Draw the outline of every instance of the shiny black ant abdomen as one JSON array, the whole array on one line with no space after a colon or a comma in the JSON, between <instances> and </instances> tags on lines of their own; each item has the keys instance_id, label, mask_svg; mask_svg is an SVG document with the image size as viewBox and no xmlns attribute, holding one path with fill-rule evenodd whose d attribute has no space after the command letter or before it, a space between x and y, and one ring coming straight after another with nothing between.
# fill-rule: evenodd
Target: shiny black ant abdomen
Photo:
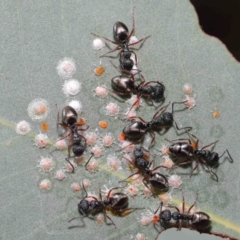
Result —
<instances>
[{"instance_id":1,"label":"shiny black ant abdomen","mask_svg":"<svg viewBox=\"0 0 240 240\"><path fill-rule=\"evenodd\" d=\"M126 25L123 23L119 21L116 22L113 27L113 36L115 41L113 41L105 37L103 37L93 33L90 33L93 35L101 38L118 46L116 48L101 56L102 57L106 55L115 51L120 50L120 60L119 58L121 68L124 72L128 72L133 69L134 64L137 64L137 57L135 53L129 49L129 47L137 44L151 36L146 37L141 39L136 42L133 43L129 43L130 38L133 34L135 29L134 12L134 8L133 11L132 29L130 33Z\"/></svg>"},{"instance_id":2,"label":"shiny black ant abdomen","mask_svg":"<svg viewBox=\"0 0 240 240\"><path fill-rule=\"evenodd\" d=\"M189 138L188 139L183 138L175 140L173 141L178 141L180 142L175 142L170 145L169 147L169 151L176 159L179 163L176 165L183 165L191 163L193 159L196 160L197 164L196 165L192 171L190 176L192 175L194 171L198 168L199 163L203 164L207 167L208 171L212 173L215 177L216 181L218 181L218 177L217 175L212 169L213 168L217 167L219 164L219 160L226 152L228 155L230 164L231 163L233 163L233 160L227 148L220 156L217 152L206 150L204 149L206 148L217 143L219 141L218 140L207 145L202 147L201 149L198 149L198 141L199 141L195 135L191 134L192 137L196 139L196 141L194 141ZM209 167L213 167L211 169ZM186 141L187 140L187 142L183 142Z\"/></svg>"},{"instance_id":3,"label":"shiny black ant abdomen","mask_svg":"<svg viewBox=\"0 0 240 240\"><path fill-rule=\"evenodd\" d=\"M148 122L144 121L141 117L133 117L131 122L125 126L122 132L126 138L127 139L131 141L137 142L141 141L144 137L147 131L149 131L152 137L151 145L154 142L155 138L155 133L152 131L159 131L163 129L167 129L171 127L173 124L175 122L176 128L179 130L183 129L190 130L191 130L191 127L189 127L179 128L176 123L173 118L174 104L182 104L186 102L184 101L182 102L176 102L172 103L172 112L163 112L161 115L157 116L159 112L166 108L169 104L165 106L164 106L157 111L152 118L152 120ZM135 120L137 118L140 120Z\"/></svg>"},{"instance_id":4,"label":"shiny black ant abdomen","mask_svg":"<svg viewBox=\"0 0 240 240\"><path fill-rule=\"evenodd\" d=\"M112 191L120 188L121 187L116 187L111 189L108 193L106 199L103 200L102 197L101 191L99 188L99 199L93 196L89 196L83 184L82 185L83 189L86 194L82 200L78 203L78 212L85 217L89 215L90 214L94 214L98 212L103 212L104 216L110 220L115 227L117 227L116 226L112 219L107 215L107 211L110 211L118 215L122 215L126 213L130 213L131 210L136 210L141 208L128 208L128 201L129 199L127 195L123 193L119 192L115 193L112 193ZM82 218L80 217L75 217L71 219L70 218L69 222L77 218Z\"/></svg>"},{"instance_id":5,"label":"shiny black ant abdomen","mask_svg":"<svg viewBox=\"0 0 240 240\"><path fill-rule=\"evenodd\" d=\"M88 126L84 129L79 127L81 126L76 122L78 121L78 117L77 113L73 107L69 106L65 106L62 111L62 122L59 122L59 111L58 114L58 124L67 130L64 137L60 139L68 138L68 156L66 159L71 165L73 169L73 173L74 172L74 168L72 164L69 160L70 158L82 156L85 150L86 141L85 137L80 134L79 135L79 131L84 131L86 130L90 127ZM73 156L71 156L71 151L72 149Z\"/></svg>"},{"instance_id":6,"label":"shiny black ant abdomen","mask_svg":"<svg viewBox=\"0 0 240 240\"><path fill-rule=\"evenodd\" d=\"M149 169L153 161L149 162L145 157L146 150L145 152L142 147L140 148L136 148L133 152L133 157L134 159L132 163L129 159L126 159L132 166L137 168L139 170L138 171L132 174L125 179L119 182L125 181L130 178L134 175L138 174L142 174L144 178L143 177L143 182L146 187L149 188L147 184L148 181L155 190L165 191L169 189L169 185L167 177L162 174L158 172L153 172L156 170L160 168L167 168L164 166L158 166L153 169Z\"/></svg>"},{"instance_id":7,"label":"shiny black ant abdomen","mask_svg":"<svg viewBox=\"0 0 240 240\"><path fill-rule=\"evenodd\" d=\"M141 96L148 98L152 103L154 106L153 101L158 102L163 101L164 99L165 86L160 82L159 81L155 81L145 82L145 81L144 77L140 74L140 75L143 80L140 84L135 84L134 78L133 74L132 76L127 76L123 75L117 76L111 79L112 88L114 89L114 93L118 94L119 95L129 95L130 93L135 94L137 95L137 99L135 103L134 102L131 108L138 104Z\"/></svg>"},{"instance_id":8,"label":"shiny black ant abdomen","mask_svg":"<svg viewBox=\"0 0 240 240\"><path fill-rule=\"evenodd\" d=\"M160 231L159 232L156 238L156 240L161 233L161 232L167 229L170 226L171 220L175 221L178 225L178 230L181 230L183 222L184 221L188 222L187 223L187 228L193 229L202 232L200 231L205 231L210 228L211 223L211 219L209 215L207 213L203 212L197 212L191 213L191 211L195 205L196 203L196 199L195 201L189 208L187 212L185 212L185 200L183 195L182 198L182 211L178 208L177 207L169 206L168 207L174 208L177 210L176 211L172 213L169 209L162 210L163 206L163 202L161 202L159 207L157 209L154 214L156 214L160 208L159 215L159 220L160 226L164 229Z\"/></svg>"}]
</instances>

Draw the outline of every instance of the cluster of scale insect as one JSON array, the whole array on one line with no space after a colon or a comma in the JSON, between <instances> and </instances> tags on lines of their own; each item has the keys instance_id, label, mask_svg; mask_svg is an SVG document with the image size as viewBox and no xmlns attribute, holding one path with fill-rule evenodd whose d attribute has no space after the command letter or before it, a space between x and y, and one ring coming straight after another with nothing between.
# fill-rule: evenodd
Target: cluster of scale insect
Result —
<instances>
[{"instance_id":1,"label":"cluster of scale insect","mask_svg":"<svg viewBox=\"0 0 240 240\"><path fill-rule=\"evenodd\" d=\"M170 208L164 208L171 202L174 189L179 188L183 183L181 177L176 174L169 174L168 170L172 170L176 164L172 159L172 155L187 154L204 158L204 164L210 164L206 154L210 154L216 163L227 152L231 162L233 161L227 148L220 157L213 152L205 152L204 148L212 145L212 143L200 149L194 148L190 139L188 145L183 145L181 141L169 144L164 144L158 149L161 154L161 165L153 167L151 158L144 156L149 155L149 151L155 142L155 127L159 130L176 126L177 130L184 129L187 133L192 127L179 128L173 117L174 106L181 104L190 109L196 105L192 85L188 83L184 84L183 89L184 96L181 101L171 103L172 111L168 112L166 110L170 104L162 106L165 99L164 95L165 87L161 81L146 81L142 71L138 69L138 59L136 53L130 47L147 40L148 36L138 40L133 34L135 25L133 17L133 28L130 34L124 22L116 22L114 26L114 41L92 33L96 37L93 41L92 46L96 53L97 60L93 71L96 79L100 79L105 74L106 64L102 64L105 55L119 50L119 67L110 61L112 66L121 74L112 78L110 84L97 82L96 87L92 90L94 96L102 101L105 117L96 123L95 129L89 127L85 119L79 116L82 110L82 103L75 97L80 93L82 83L73 77L76 72L76 62L71 58L64 58L59 61L56 68L59 76L64 82L62 86L62 91L66 98L65 106L60 111L58 107L57 125L62 128L63 134L57 137L53 144L47 134L49 127L47 120L50 110L50 105L47 100L39 98L32 100L27 110L32 121L39 121L39 133L35 135L33 144L40 149L44 149L50 146L67 154L60 168L56 158L48 156L42 156L37 161L37 167L40 175L38 185L39 189L43 192L49 192L53 186L55 178L60 182L64 181L69 174L73 174L79 165L85 164L85 169L90 173L97 173L100 165L104 164L111 171L116 171L129 169L133 172L126 178L118 182L121 183L126 182L124 186L110 188L100 189L99 194L91 193L86 190L92 183L87 179L73 180L68 187L74 192L83 191L84 196L78 206L79 213L88 215L89 213L84 204L102 212L95 215L95 221L100 224L108 220L115 226L113 220L107 215L106 210L121 212L141 209L137 207L127 208L128 200L141 195L147 199L157 196L160 206L150 210L142 211L138 220L142 227L151 224L160 224L160 229L157 236L165 229L169 221L177 221L176 227L180 230L182 221L188 221L193 228L198 230L209 227L211 223L210 217L205 213L194 210L195 202L186 213L184 207L185 201L183 196L183 205L176 208L178 215L172 213ZM126 121L130 120L117 137L108 130L108 121L109 117ZM142 105L146 106L151 105L157 110L149 122L138 116ZM22 120L16 126L17 134L24 135L29 133L32 129L28 121ZM152 135L147 150L139 146L148 131ZM103 40L116 44L116 48L105 54L100 54L106 45ZM120 108L117 98L130 96L125 104L126 108ZM143 233L138 233L131 239L147 239ZM217 117L220 113L217 109L212 112L213 117ZM112 150L120 149L120 153L112 154ZM211 168L210 173L217 177ZM88 159L84 159L86 154L90 155ZM195 136L190 135L194 138L198 140ZM178 148L176 152L176 144Z\"/></svg>"}]
</instances>

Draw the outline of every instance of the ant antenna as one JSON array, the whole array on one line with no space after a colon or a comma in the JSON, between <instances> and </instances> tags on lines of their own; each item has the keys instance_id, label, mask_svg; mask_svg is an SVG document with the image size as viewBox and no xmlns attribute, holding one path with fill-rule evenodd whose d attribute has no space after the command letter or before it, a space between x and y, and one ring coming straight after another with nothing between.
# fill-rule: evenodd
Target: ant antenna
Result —
<instances>
[{"instance_id":1,"label":"ant antenna","mask_svg":"<svg viewBox=\"0 0 240 240\"><path fill-rule=\"evenodd\" d=\"M227 153L229 157L229 162L232 163L233 163L233 160L227 148L222 154L223 155L219 156L219 160L227 151Z\"/></svg>"}]
</instances>

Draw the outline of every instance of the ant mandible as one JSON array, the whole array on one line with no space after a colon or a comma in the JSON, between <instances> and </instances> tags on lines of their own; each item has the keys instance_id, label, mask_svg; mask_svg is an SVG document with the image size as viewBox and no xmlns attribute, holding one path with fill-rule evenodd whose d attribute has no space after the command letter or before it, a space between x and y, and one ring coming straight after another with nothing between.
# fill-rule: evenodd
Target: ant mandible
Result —
<instances>
[{"instance_id":1,"label":"ant mandible","mask_svg":"<svg viewBox=\"0 0 240 240\"><path fill-rule=\"evenodd\" d=\"M188 131L192 129L192 127L189 127L179 128L173 118L174 106L174 104L182 104L186 102L187 101L182 101L184 102L173 102L172 105L172 112L163 112L161 115L157 116L162 110L166 108L169 104L159 109L153 116L151 121L147 122L140 117L133 117L131 118L132 120L129 124L124 127L123 131L122 131L125 137L132 141L138 142L142 140L147 131L149 131L152 137L152 140L150 145L154 142L155 138L155 132L154 134L153 130L169 129L173 124L174 121L177 129L178 130L186 129L186 131ZM135 120L137 118L140 120Z\"/></svg>"},{"instance_id":2,"label":"ant mandible","mask_svg":"<svg viewBox=\"0 0 240 240\"><path fill-rule=\"evenodd\" d=\"M132 174L125 179L119 182L127 181L126 180L137 174L142 174L144 178L142 180L145 186L149 189L148 184L147 186L146 182L149 181L153 188L159 190L168 190L169 186L169 184L167 178L163 175L157 172L153 172L156 170L163 167L164 168L168 168L164 166L158 166L153 169L149 169L153 161L149 162L147 158L146 157L146 150L142 147L139 148L135 148L133 152L133 156L134 160L133 162L126 158L126 159L132 166L137 168L139 170L138 171Z\"/></svg>"},{"instance_id":3,"label":"ant mandible","mask_svg":"<svg viewBox=\"0 0 240 240\"><path fill-rule=\"evenodd\" d=\"M115 187L109 190L109 191L105 200L102 199L102 195L99 187L99 199L98 199L94 196L89 196L84 186L84 184L82 184L83 189L86 195L84 197L78 204L78 210L80 214L84 215L84 217L88 216L89 214L93 214L96 212L102 211L105 217L109 219L115 227L117 227L116 226L112 219L106 213L108 210L118 215L123 215L124 213L128 214L131 210L143 209L141 208L127 208L128 204L128 196L125 194L120 192L114 193L112 193L112 191L123 187ZM77 218L82 218L80 217L74 217L67 222L70 222Z\"/></svg>"},{"instance_id":4,"label":"ant mandible","mask_svg":"<svg viewBox=\"0 0 240 240\"><path fill-rule=\"evenodd\" d=\"M176 221L179 225L177 230L181 230L183 221L187 221L187 226L188 228L196 230L200 232L205 230L209 228L211 224L211 220L209 215L203 212L197 212L191 213L191 211L195 205L196 203L196 199L195 201L189 208L187 212L185 212L185 200L183 194L182 197L182 212L179 208L172 206L167 206L173 208L174 208L178 211L172 213L169 209L162 210L163 206L163 202L161 202L159 207L157 209L154 214L156 214L160 208L159 216L159 220L160 226L164 229L160 231L159 230L157 237L155 238L156 240L161 233L162 232L167 229L168 225L170 225L170 221L172 220Z\"/></svg>"},{"instance_id":5,"label":"ant mandible","mask_svg":"<svg viewBox=\"0 0 240 240\"><path fill-rule=\"evenodd\" d=\"M120 65L122 70L123 68L123 71L129 72L137 62L137 58L136 54L132 51L130 51L129 46L132 46L137 44L143 41L149 37L150 37L150 35L141 39L136 42L132 43L129 43L130 37L133 35L135 27L134 12L135 7L134 6L133 11L132 29L130 33L126 25L123 23L119 21L115 22L114 26L113 27L113 34L115 42L105 37L103 37L93 33L90 33L93 35L101 38L118 46L116 48L101 56L102 57L106 55L115 51L120 50Z\"/></svg>"},{"instance_id":6,"label":"ant mandible","mask_svg":"<svg viewBox=\"0 0 240 240\"><path fill-rule=\"evenodd\" d=\"M71 158L75 157L79 157L83 155L85 149L86 141L85 137L79 134L79 131L85 131L90 127L88 126L84 129L80 128L81 125L78 124L78 117L77 113L73 107L69 106L65 106L62 111L62 122L59 122L59 110L58 112L58 116L57 120L58 124L64 128L69 130L65 135L65 136L58 140L61 140L68 137L69 137L68 146L68 157L64 159L71 164L74 173L74 167L70 161L68 160ZM74 155L75 156L71 156L71 148ZM83 143L82 139L83 140L85 141Z\"/></svg>"},{"instance_id":7,"label":"ant mandible","mask_svg":"<svg viewBox=\"0 0 240 240\"><path fill-rule=\"evenodd\" d=\"M192 138L196 139L196 141L191 140L191 138L182 138L170 141L171 142L175 141L179 141L181 142L176 142L172 144L169 146L169 150L170 154L174 155L180 163L177 166L191 163L191 159L190 161L187 160L191 157L195 158L197 162L196 166L195 166L190 175L190 177L191 177L194 171L198 168L199 162L203 164L207 167L208 171L212 173L215 177L218 182L218 178L217 174L211 169L213 168L219 165L219 159L226 153L228 154L230 163L233 163L233 160L227 148L220 156L217 152L206 150L204 149L207 148L217 143L220 140L218 140L207 145L202 147L201 149L198 149L198 144L199 140L198 139L195 135L188 133L188 134L192 136ZM212 167L210 170L209 166ZM183 141L187 141L188 142L183 142Z\"/></svg>"}]
</instances>

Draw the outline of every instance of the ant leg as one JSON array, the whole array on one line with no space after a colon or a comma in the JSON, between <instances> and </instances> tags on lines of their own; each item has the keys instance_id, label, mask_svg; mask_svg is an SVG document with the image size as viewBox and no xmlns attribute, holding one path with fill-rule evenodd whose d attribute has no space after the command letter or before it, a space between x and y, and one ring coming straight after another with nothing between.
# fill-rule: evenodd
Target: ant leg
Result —
<instances>
[{"instance_id":1,"label":"ant leg","mask_svg":"<svg viewBox=\"0 0 240 240\"><path fill-rule=\"evenodd\" d=\"M84 199L88 197L88 194L83 183L83 182L82 180L82 185L83 189L86 194L86 197L85 195Z\"/></svg>"},{"instance_id":2,"label":"ant leg","mask_svg":"<svg viewBox=\"0 0 240 240\"><path fill-rule=\"evenodd\" d=\"M158 115L158 113L164 109L166 109L170 103L170 101L168 104L162 107L153 115L152 120Z\"/></svg>"},{"instance_id":3,"label":"ant leg","mask_svg":"<svg viewBox=\"0 0 240 240\"><path fill-rule=\"evenodd\" d=\"M132 18L132 29L127 39L129 39L132 35L134 33L135 27L135 23L134 14L135 8L136 6L133 7Z\"/></svg>"},{"instance_id":4,"label":"ant leg","mask_svg":"<svg viewBox=\"0 0 240 240\"><path fill-rule=\"evenodd\" d=\"M91 32L91 34L95 36L103 39L116 45L120 45L119 44L119 43L111 40L107 38L96 34ZM120 46L118 46L118 47L119 47Z\"/></svg>"},{"instance_id":5,"label":"ant leg","mask_svg":"<svg viewBox=\"0 0 240 240\"><path fill-rule=\"evenodd\" d=\"M193 173L197 168L198 170L199 163L199 159L197 157L196 161L196 165L191 172L190 177L191 178L193 174Z\"/></svg>"},{"instance_id":6,"label":"ant leg","mask_svg":"<svg viewBox=\"0 0 240 240\"><path fill-rule=\"evenodd\" d=\"M160 213L162 211L163 203L162 201L159 206L154 213L155 215L157 213L160 208Z\"/></svg>"},{"instance_id":7,"label":"ant leg","mask_svg":"<svg viewBox=\"0 0 240 240\"><path fill-rule=\"evenodd\" d=\"M116 228L117 228L115 224L112 219L108 216L105 209L104 208L103 213L106 219L107 217L112 223L115 227Z\"/></svg>"},{"instance_id":8,"label":"ant leg","mask_svg":"<svg viewBox=\"0 0 240 240\"><path fill-rule=\"evenodd\" d=\"M204 170L208 172L209 172L215 176L215 179L218 183L218 177L216 173L212 170L214 167L214 166L210 169L206 161L202 159L201 160L204 164L206 166L207 170L205 168Z\"/></svg>"},{"instance_id":9,"label":"ant leg","mask_svg":"<svg viewBox=\"0 0 240 240\"><path fill-rule=\"evenodd\" d=\"M195 206L198 196L198 192L196 195L196 198L194 202L189 208L187 213L190 214L191 209Z\"/></svg>"},{"instance_id":10,"label":"ant leg","mask_svg":"<svg viewBox=\"0 0 240 240\"><path fill-rule=\"evenodd\" d=\"M161 166L158 166L151 170L152 172L160 168L162 168L171 169L165 166L159 165Z\"/></svg>"},{"instance_id":11,"label":"ant leg","mask_svg":"<svg viewBox=\"0 0 240 240\"><path fill-rule=\"evenodd\" d=\"M176 141L191 141L187 138L180 138L172 140L170 140L166 138L165 139L165 140L171 143L174 143Z\"/></svg>"},{"instance_id":12,"label":"ant leg","mask_svg":"<svg viewBox=\"0 0 240 240\"><path fill-rule=\"evenodd\" d=\"M150 147L153 143L155 140L155 133L151 130L149 131L152 137L151 144L150 142L149 149Z\"/></svg>"},{"instance_id":13,"label":"ant leg","mask_svg":"<svg viewBox=\"0 0 240 240\"><path fill-rule=\"evenodd\" d=\"M111 194L112 191L120 188L124 188L127 184L125 186L121 187L115 187L110 189L107 195L106 199L109 200L109 198ZM101 198L101 200L102 200L102 199Z\"/></svg>"},{"instance_id":14,"label":"ant leg","mask_svg":"<svg viewBox=\"0 0 240 240\"><path fill-rule=\"evenodd\" d=\"M172 105L172 115L174 111L174 104L182 104L187 102L187 100L180 102L173 102Z\"/></svg>"},{"instance_id":15,"label":"ant leg","mask_svg":"<svg viewBox=\"0 0 240 240\"><path fill-rule=\"evenodd\" d=\"M140 171L138 171L134 173L129 176L123 180L119 181L119 183L124 182L128 179L135 175L140 173Z\"/></svg>"},{"instance_id":16,"label":"ant leg","mask_svg":"<svg viewBox=\"0 0 240 240\"><path fill-rule=\"evenodd\" d=\"M186 129L186 134L187 132L192 130L192 127L185 127L179 128L176 122L174 120L174 122L176 126L177 130L181 130ZM197 140L197 142L198 142L198 141Z\"/></svg>"},{"instance_id":17,"label":"ant leg","mask_svg":"<svg viewBox=\"0 0 240 240\"><path fill-rule=\"evenodd\" d=\"M136 210L144 209L146 208L128 208L124 209L120 209L116 211L118 215L119 214L121 216L125 216Z\"/></svg>"},{"instance_id":18,"label":"ant leg","mask_svg":"<svg viewBox=\"0 0 240 240\"><path fill-rule=\"evenodd\" d=\"M201 148L201 150L202 150L212 145L216 144L219 140L216 141L211 143Z\"/></svg>"},{"instance_id":19,"label":"ant leg","mask_svg":"<svg viewBox=\"0 0 240 240\"><path fill-rule=\"evenodd\" d=\"M233 163L233 160L228 150L226 149L219 158L220 159L227 151L227 153L229 157L229 162L232 163Z\"/></svg>"},{"instance_id":20,"label":"ant leg","mask_svg":"<svg viewBox=\"0 0 240 240\"><path fill-rule=\"evenodd\" d=\"M139 104L140 100L140 96L141 95L137 94L137 100L134 102L129 110L129 113L131 111L133 107Z\"/></svg>"},{"instance_id":21,"label":"ant leg","mask_svg":"<svg viewBox=\"0 0 240 240\"><path fill-rule=\"evenodd\" d=\"M132 167L136 166L132 163L134 162L130 162L132 161L127 158L123 156L123 158L129 162L132 166Z\"/></svg>"},{"instance_id":22,"label":"ant leg","mask_svg":"<svg viewBox=\"0 0 240 240\"><path fill-rule=\"evenodd\" d=\"M88 160L85 165L85 169L87 170L87 166L91 159L94 155L92 152L91 155L89 159Z\"/></svg>"}]
</instances>

